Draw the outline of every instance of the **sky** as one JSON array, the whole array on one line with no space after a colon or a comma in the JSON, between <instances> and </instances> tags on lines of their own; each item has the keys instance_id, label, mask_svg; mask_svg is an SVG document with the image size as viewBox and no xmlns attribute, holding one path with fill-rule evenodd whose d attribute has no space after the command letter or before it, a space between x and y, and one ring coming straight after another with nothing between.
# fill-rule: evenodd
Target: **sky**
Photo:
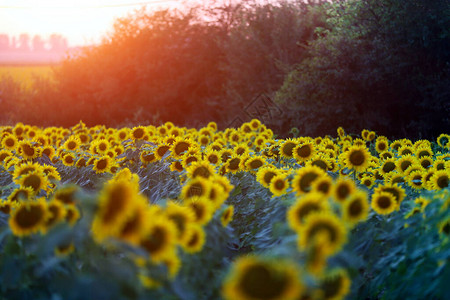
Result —
<instances>
[{"instance_id":1,"label":"sky","mask_svg":"<svg viewBox=\"0 0 450 300\"><path fill-rule=\"evenodd\" d=\"M78 0L0 0L0 34L7 34L11 37L14 36L18 37L21 33L27 33L31 36L40 35L46 40L53 33L60 34L66 37L70 47L90 45L100 42L102 37L112 30L114 21L117 17L124 17L145 5L150 9L165 8L174 8L181 7L183 1L177 0Z\"/></svg>"}]
</instances>

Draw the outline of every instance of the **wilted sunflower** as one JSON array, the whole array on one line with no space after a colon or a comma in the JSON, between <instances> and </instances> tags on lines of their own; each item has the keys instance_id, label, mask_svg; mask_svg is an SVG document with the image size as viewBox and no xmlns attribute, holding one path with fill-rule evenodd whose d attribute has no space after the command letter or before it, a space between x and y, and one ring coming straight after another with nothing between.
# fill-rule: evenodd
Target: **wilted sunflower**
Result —
<instances>
[{"instance_id":1,"label":"wilted sunflower","mask_svg":"<svg viewBox=\"0 0 450 300\"><path fill-rule=\"evenodd\" d=\"M340 300L345 298L350 291L351 281L347 273L344 269L335 269L328 272L321 278L319 291L317 295L319 299L330 300Z\"/></svg>"},{"instance_id":2,"label":"wilted sunflower","mask_svg":"<svg viewBox=\"0 0 450 300\"><path fill-rule=\"evenodd\" d=\"M112 162L110 157L106 155L95 160L93 164L93 170L95 170L97 174L100 173L102 173L109 172L111 167L112 167Z\"/></svg>"},{"instance_id":3,"label":"wilted sunflower","mask_svg":"<svg viewBox=\"0 0 450 300\"><path fill-rule=\"evenodd\" d=\"M20 237L26 236L37 232L42 229L48 217L47 202L46 204L45 198L41 198L33 201L25 201L20 203L10 214L9 222L9 226L13 234Z\"/></svg>"},{"instance_id":4,"label":"wilted sunflower","mask_svg":"<svg viewBox=\"0 0 450 300\"><path fill-rule=\"evenodd\" d=\"M315 180L322 176L326 175L326 172L320 168L316 166L307 166L302 168L298 169L296 174L294 177L291 185L292 185L293 190L297 192L297 194L303 194L308 192L311 190L311 186Z\"/></svg>"},{"instance_id":5,"label":"wilted sunflower","mask_svg":"<svg viewBox=\"0 0 450 300\"><path fill-rule=\"evenodd\" d=\"M361 190L356 191L358 192L353 193L350 197L344 204L343 209L342 207L343 213L343 219L349 223L353 225L359 222L363 221L367 218L369 211L369 205L367 195L367 193Z\"/></svg>"},{"instance_id":6,"label":"wilted sunflower","mask_svg":"<svg viewBox=\"0 0 450 300\"><path fill-rule=\"evenodd\" d=\"M323 194L316 192L312 192L298 198L294 204L288 209L287 213L287 217L288 225L294 230L298 232L303 225L306 217L310 214L314 212L326 211L329 207L326 199Z\"/></svg>"},{"instance_id":7,"label":"wilted sunflower","mask_svg":"<svg viewBox=\"0 0 450 300\"><path fill-rule=\"evenodd\" d=\"M334 254L340 250L347 240L347 232L343 223L337 216L330 212L322 211L310 213L306 218L304 225L300 229L298 236L298 245L300 250L304 250L313 242L317 235L325 233L327 236L326 247L325 252L330 255Z\"/></svg>"},{"instance_id":8,"label":"wilted sunflower","mask_svg":"<svg viewBox=\"0 0 450 300\"><path fill-rule=\"evenodd\" d=\"M233 264L230 272L224 282L222 291L223 297L227 300L254 300L259 299L282 300L293 300L299 297L304 288L300 278L300 273L298 268L293 262L282 260L269 260L254 256L244 256L237 259Z\"/></svg>"},{"instance_id":9,"label":"wilted sunflower","mask_svg":"<svg viewBox=\"0 0 450 300\"><path fill-rule=\"evenodd\" d=\"M380 192L376 192L372 195L371 204L372 209L378 213L378 214L385 215L392 213L393 211L397 209L397 203L394 196L390 193L388 192L382 191Z\"/></svg>"},{"instance_id":10,"label":"wilted sunflower","mask_svg":"<svg viewBox=\"0 0 450 300\"><path fill-rule=\"evenodd\" d=\"M344 152L344 160L345 164L349 169L353 169L358 172L364 172L367 168L369 165L369 161L370 163L371 156L369 152L365 146L351 146L348 151Z\"/></svg>"}]
</instances>

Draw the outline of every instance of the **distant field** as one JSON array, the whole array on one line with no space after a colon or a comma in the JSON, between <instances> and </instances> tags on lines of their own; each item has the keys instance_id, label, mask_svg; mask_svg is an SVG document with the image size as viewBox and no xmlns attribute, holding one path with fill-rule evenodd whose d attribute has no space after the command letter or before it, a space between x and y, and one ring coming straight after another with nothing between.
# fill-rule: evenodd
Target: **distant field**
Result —
<instances>
[{"instance_id":1,"label":"distant field","mask_svg":"<svg viewBox=\"0 0 450 300\"><path fill-rule=\"evenodd\" d=\"M48 78L52 76L52 71L55 66L53 65L47 65L29 66L25 65L21 66L22 65L14 66L0 66L0 80L2 80L6 77L10 76L16 81L21 83L27 87L31 87L33 82L33 78L38 77L43 77Z\"/></svg>"}]
</instances>

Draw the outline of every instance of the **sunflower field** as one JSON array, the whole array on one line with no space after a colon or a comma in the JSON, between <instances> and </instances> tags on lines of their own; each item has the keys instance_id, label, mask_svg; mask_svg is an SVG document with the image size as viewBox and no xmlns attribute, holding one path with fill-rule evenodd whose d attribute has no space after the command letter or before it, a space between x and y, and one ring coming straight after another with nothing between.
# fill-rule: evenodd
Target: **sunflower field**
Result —
<instances>
[{"instance_id":1,"label":"sunflower field","mask_svg":"<svg viewBox=\"0 0 450 300\"><path fill-rule=\"evenodd\" d=\"M336 136L312 137L298 135L292 138L280 139L256 118L238 128L219 130L215 121L200 129L179 127L170 122L159 125L113 128L102 126L88 127L82 122L70 128L56 127L41 128L20 123L0 128L0 299L216 299L239 300L276 299L450 299L450 186L450 134L441 134L436 141L403 139L392 140L365 129L359 134L348 134L339 126Z\"/></svg>"}]
</instances>

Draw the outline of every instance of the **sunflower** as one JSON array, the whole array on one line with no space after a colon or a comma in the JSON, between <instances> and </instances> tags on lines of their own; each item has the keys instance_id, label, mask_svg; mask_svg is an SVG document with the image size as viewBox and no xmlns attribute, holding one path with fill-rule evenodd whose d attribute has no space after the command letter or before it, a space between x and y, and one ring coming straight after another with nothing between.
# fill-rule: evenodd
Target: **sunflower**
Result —
<instances>
[{"instance_id":1,"label":"sunflower","mask_svg":"<svg viewBox=\"0 0 450 300\"><path fill-rule=\"evenodd\" d=\"M92 226L92 232L95 240L100 242L106 238L113 236L117 236L119 232L129 217L133 214L138 193L139 188L135 183L124 180L115 180L107 182L101 191L98 198L98 208L95 214Z\"/></svg>"},{"instance_id":2,"label":"sunflower","mask_svg":"<svg viewBox=\"0 0 450 300\"><path fill-rule=\"evenodd\" d=\"M290 181L286 180L286 175L284 174L280 174L275 176L274 176L270 182L269 188L272 193L274 197L280 196L286 193L286 192L289 187L289 182Z\"/></svg>"},{"instance_id":3,"label":"sunflower","mask_svg":"<svg viewBox=\"0 0 450 300\"><path fill-rule=\"evenodd\" d=\"M378 214L385 215L389 214L396 210L398 205L396 200L394 196L390 193L388 192L382 191L380 192L376 192L372 195L371 204L372 209L378 213Z\"/></svg>"},{"instance_id":4,"label":"sunflower","mask_svg":"<svg viewBox=\"0 0 450 300\"><path fill-rule=\"evenodd\" d=\"M298 299L304 288L302 283L299 278L300 274L299 270L293 262L285 260L270 260L255 256L242 256L233 263L231 270L224 282L222 293L223 297L227 300L252 300L261 299L284 300L291 300Z\"/></svg>"},{"instance_id":5,"label":"sunflower","mask_svg":"<svg viewBox=\"0 0 450 300\"><path fill-rule=\"evenodd\" d=\"M19 206L18 202L14 202L9 200L0 200L0 211L1 213L9 215L13 209L14 210L17 206Z\"/></svg>"},{"instance_id":6,"label":"sunflower","mask_svg":"<svg viewBox=\"0 0 450 300\"><path fill-rule=\"evenodd\" d=\"M20 155L25 159L29 159L30 160L40 156L40 148L35 145L37 143L35 143L28 141L24 140L19 142L18 147Z\"/></svg>"},{"instance_id":7,"label":"sunflower","mask_svg":"<svg viewBox=\"0 0 450 300\"><path fill-rule=\"evenodd\" d=\"M20 203L10 214L9 222L9 226L13 234L20 237L27 236L31 234L35 233L42 229L48 217L47 204L44 197L39 199L34 201L25 201Z\"/></svg>"},{"instance_id":8,"label":"sunflower","mask_svg":"<svg viewBox=\"0 0 450 300\"><path fill-rule=\"evenodd\" d=\"M133 245L138 245L141 238L144 235L147 224L146 223L150 221L153 216L147 208L147 199L142 196L138 196L135 202L135 206L133 211L124 223L118 232L117 238L127 242Z\"/></svg>"},{"instance_id":9,"label":"sunflower","mask_svg":"<svg viewBox=\"0 0 450 300\"><path fill-rule=\"evenodd\" d=\"M65 153L63 157L62 158L62 163L66 166L73 166L75 164L76 160L76 158L74 154L70 153Z\"/></svg>"},{"instance_id":10,"label":"sunflower","mask_svg":"<svg viewBox=\"0 0 450 300\"><path fill-rule=\"evenodd\" d=\"M379 168L379 171L381 175L385 178L392 172L395 172L397 168L395 159L391 158L392 159L387 159L383 162Z\"/></svg>"},{"instance_id":11,"label":"sunflower","mask_svg":"<svg viewBox=\"0 0 450 300\"><path fill-rule=\"evenodd\" d=\"M318 234L326 234L327 238L325 252L328 256L334 254L340 250L347 240L347 232L343 223L337 216L330 212L327 211L311 212L305 219L305 221L298 232L298 246L300 250L305 250L314 240Z\"/></svg>"},{"instance_id":12,"label":"sunflower","mask_svg":"<svg viewBox=\"0 0 450 300\"><path fill-rule=\"evenodd\" d=\"M139 246L149 253L150 257L153 262L160 262L164 260L168 255L175 253L176 240L177 230L175 224L162 214L158 216L154 216L151 221L147 223L143 236L139 242Z\"/></svg>"},{"instance_id":13,"label":"sunflower","mask_svg":"<svg viewBox=\"0 0 450 300\"><path fill-rule=\"evenodd\" d=\"M288 159L293 157L294 155L294 149L297 145L297 142L291 139L287 139L281 144L280 149L280 153L283 157L288 158Z\"/></svg>"},{"instance_id":14,"label":"sunflower","mask_svg":"<svg viewBox=\"0 0 450 300\"><path fill-rule=\"evenodd\" d=\"M158 145L154 152L155 156L158 160L160 160L167 154L165 153L170 153L169 151L171 147L169 144L163 143L159 145Z\"/></svg>"},{"instance_id":15,"label":"sunflower","mask_svg":"<svg viewBox=\"0 0 450 300\"><path fill-rule=\"evenodd\" d=\"M356 191L356 187L354 181L342 177L337 179L333 186L333 193L334 199L338 202L342 204L346 201L348 197Z\"/></svg>"},{"instance_id":16,"label":"sunflower","mask_svg":"<svg viewBox=\"0 0 450 300\"><path fill-rule=\"evenodd\" d=\"M65 220L70 226L74 226L76 223L81 217L80 211L78 209L75 205L66 205L65 208L66 209Z\"/></svg>"},{"instance_id":17,"label":"sunflower","mask_svg":"<svg viewBox=\"0 0 450 300\"><path fill-rule=\"evenodd\" d=\"M13 174L12 173L13 179L16 179L22 176L32 172L41 172L43 171L43 167L39 164L37 163L33 163L29 161L26 162L21 164L19 164L15 166Z\"/></svg>"},{"instance_id":18,"label":"sunflower","mask_svg":"<svg viewBox=\"0 0 450 300\"><path fill-rule=\"evenodd\" d=\"M260 156L255 156L250 158L245 162L245 166L248 171L256 173L258 169L266 164L266 161L264 157Z\"/></svg>"},{"instance_id":19,"label":"sunflower","mask_svg":"<svg viewBox=\"0 0 450 300\"><path fill-rule=\"evenodd\" d=\"M95 170L97 174L102 173L109 172L112 165L112 162L110 157L106 155L95 160L93 164L93 170Z\"/></svg>"},{"instance_id":20,"label":"sunflower","mask_svg":"<svg viewBox=\"0 0 450 300\"><path fill-rule=\"evenodd\" d=\"M433 152L430 147L423 146L416 149L415 154L418 159L422 159L420 158L427 156L431 157L433 156Z\"/></svg>"},{"instance_id":21,"label":"sunflower","mask_svg":"<svg viewBox=\"0 0 450 300\"><path fill-rule=\"evenodd\" d=\"M359 190L352 194L348 200L344 203L343 210L343 219L352 225L365 220L367 218L369 211L369 205L367 195L367 193L361 190Z\"/></svg>"},{"instance_id":22,"label":"sunflower","mask_svg":"<svg viewBox=\"0 0 450 300\"><path fill-rule=\"evenodd\" d=\"M311 158L315 155L316 151L315 147L313 143L313 142L308 141L295 146L292 151L293 155L294 158L299 162L304 162Z\"/></svg>"},{"instance_id":23,"label":"sunflower","mask_svg":"<svg viewBox=\"0 0 450 300\"><path fill-rule=\"evenodd\" d=\"M384 160L394 158L394 153L390 151L383 151L385 152L381 152L379 155L380 159Z\"/></svg>"},{"instance_id":24,"label":"sunflower","mask_svg":"<svg viewBox=\"0 0 450 300\"><path fill-rule=\"evenodd\" d=\"M291 228L296 231L300 231L305 221L305 218L310 214L314 212L326 211L329 207L325 197L320 193L312 192L298 198L294 204L288 209L287 214L287 220L290 227Z\"/></svg>"},{"instance_id":25,"label":"sunflower","mask_svg":"<svg viewBox=\"0 0 450 300\"><path fill-rule=\"evenodd\" d=\"M439 146L443 148L446 147L448 148L449 144L450 146L449 140L450 142L450 135L446 134L440 134L437 139L437 142Z\"/></svg>"},{"instance_id":26,"label":"sunflower","mask_svg":"<svg viewBox=\"0 0 450 300\"><path fill-rule=\"evenodd\" d=\"M315 191L321 193L325 198L329 196L331 194L333 185L333 181L331 177L327 175L323 175L325 176L321 176L314 181L311 186L312 187L312 191Z\"/></svg>"},{"instance_id":27,"label":"sunflower","mask_svg":"<svg viewBox=\"0 0 450 300\"><path fill-rule=\"evenodd\" d=\"M141 161L143 165L148 165L148 164L156 161L157 159L153 151L147 150L145 150L140 153L140 161Z\"/></svg>"},{"instance_id":28,"label":"sunflower","mask_svg":"<svg viewBox=\"0 0 450 300\"><path fill-rule=\"evenodd\" d=\"M328 256L329 256L326 251L327 247L327 239L328 241L327 233L323 232L318 234L317 234L311 244L307 246L306 255L306 268L309 273L315 276L320 276L325 268ZM305 299L310 299L309 297Z\"/></svg>"},{"instance_id":29,"label":"sunflower","mask_svg":"<svg viewBox=\"0 0 450 300\"><path fill-rule=\"evenodd\" d=\"M215 165L219 165L221 162L221 157L218 151L212 150L207 150L206 154L205 155L205 160L209 162L211 164Z\"/></svg>"},{"instance_id":30,"label":"sunflower","mask_svg":"<svg viewBox=\"0 0 450 300\"><path fill-rule=\"evenodd\" d=\"M166 208L166 216L175 224L176 228L176 237L179 242L183 242L189 234L188 224L193 223L195 219L195 215L190 209L185 206L178 204L174 202L170 201Z\"/></svg>"},{"instance_id":31,"label":"sunflower","mask_svg":"<svg viewBox=\"0 0 450 300\"><path fill-rule=\"evenodd\" d=\"M358 172L364 172L367 168L369 165L369 161L370 163L371 156L369 152L365 146L357 146L353 145L355 146L350 147L348 151L344 152L344 160L345 164L349 169L353 169Z\"/></svg>"},{"instance_id":32,"label":"sunflower","mask_svg":"<svg viewBox=\"0 0 450 300\"><path fill-rule=\"evenodd\" d=\"M402 156L408 155L412 155L413 153L413 147L409 145L405 145L401 146L398 150L398 154Z\"/></svg>"},{"instance_id":33,"label":"sunflower","mask_svg":"<svg viewBox=\"0 0 450 300\"><path fill-rule=\"evenodd\" d=\"M185 169L184 168L181 162L179 161L173 161L170 166L170 170L173 171L181 172Z\"/></svg>"},{"instance_id":34,"label":"sunflower","mask_svg":"<svg viewBox=\"0 0 450 300\"><path fill-rule=\"evenodd\" d=\"M48 213L49 211L49 216L45 223L43 227L43 231L45 232L47 231L56 224L64 220L66 215L66 209L64 205L60 202L55 200L48 202L47 207Z\"/></svg>"},{"instance_id":35,"label":"sunflower","mask_svg":"<svg viewBox=\"0 0 450 300\"><path fill-rule=\"evenodd\" d=\"M81 142L79 138L75 136L70 136L64 143L62 146L65 150L72 151L76 151L74 150L78 149L81 144Z\"/></svg>"},{"instance_id":36,"label":"sunflower","mask_svg":"<svg viewBox=\"0 0 450 300\"><path fill-rule=\"evenodd\" d=\"M180 137L177 137L171 147L171 153L174 158L181 158L184 152L188 151L191 146L193 145L192 141L189 139L184 139Z\"/></svg>"},{"instance_id":37,"label":"sunflower","mask_svg":"<svg viewBox=\"0 0 450 300\"><path fill-rule=\"evenodd\" d=\"M54 200L58 201L64 204L71 205L76 204L78 201L77 194L79 190L79 186L72 184L71 185L67 185L57 190L56 191L54 195Z\"/></svg>"},{"instance_id":38,"label":"sunflower","mask_svg":"<svg viewBox=\"0 0 450 300\"><path fill-rule=\"evenodd\" d=\"M199 252L202 250L204 245L206 241L206 236L205 232L200 225L196 224L188 224L189 227L188 234L182 244L181 243L182 247L186 252L191 254Z\"/></svg>"},{"instance_id":39,"label":"sunflower","mask_svg":"<svg viewBox=\"0 0 450 300\"><path fill-rule=\"evenodd\" d=\"M147 133L147 131L145 127L141 126L136 126L138 127L133 127L133 128L130 133L130 137L135 140L139 140L144 138L144 137Z\"/></svg>"},{"instance_id":40,"label":"sunflower","mask_svg":"<svg viewBox=\"0 0 450 300\"><path fill-rule=\"evenodd\" d=\"M42 148L41 154L43 155L45 154L51 161L54 158L55 154L55 149L52 145L48 145L43 147Z\"/></svg>"},{"instance_id":41,"label":"sunflower","mask_svg":"<svg viewBox=\"0 0 450 300\"><path fill-rule=\"evenodd\" d=\"M345 298L350 291L351 281L347 273L344 269L335 269L328 272L322 277L320 281L319 286L318 298L326 300L340 300Z\"/></svg>"},{"instance_id":42,"label":"sunflower","mask_svg":"<svg viewBox=\"0 0 450 300\"><path fill-rule=\"evenodd\" d=\"M408 155L404 155L400 158L396 162L398 169L401 173L405 173L405 172L410 166L414 165L417 161L417 160L413 155L409 154Z\"/></svg>"},{"instance_id":43,"label":"sunflower","mask_svg":"<svg viewBox=\"0 0 450 300\"><path fill-rule=\"evenodd\" d=\"M258 169L256 176L257 181L262 185L267 188L269 188L270 184L271 181L273 177L280 174L280 173L277 168L274 167L270 165Z\"/></svg>"},{"instance_id":44,"label":"sunflower","mask_svg":"<svg viewBox=\"0 0 450 300\"><path fill-rule=\"evenodd\" d=\"M431 166L432 166L433 162L433 159L429 156L423 156L423 157L419 159L419 162L421 166L425 169L426 169Z\"/></svg>"},{"instance_id":45,"label":"sunflower","mask_svg":"<svg viewBox=\"0 0 450 300\"><path fill-rule=\"evenodd\" d=\"M15 150L18 144L18 139L13 135L8 135L1 140L1 145L3 149L11 150Z\"/></svg>"},{"instance_id":46,"label":"sunflower","mask_svg":"<svg viewBox=\"0 0 450 300\"><path fill-rule=\"evenodd\" d=\"M214 205L208 198L204 197L191 197L183 204L193 212L195 217L193 221L193 222L198 224L200 225L204 225L209 222L212 218L215 210L215 206Z\"/></svg>"},{"instance_id":47,"label":"sunflower","mask_svg":"<svg viewBox=\"0 0 450 300\"><path fill-rule=\"evenodd\" d=\"M234 149L234 153L241 156L245 154L248 154L249 153L249 149L246 145L242 144L238 144Z\"/></svg>"},{"instance_id":48,"label":"sunflower","mask_svg":"<svg viewBox=\"0 0 450 300\"><path fill-rule=\"evenodd\" d=\"M423 179L424 172L420 170L412 170L409 173L406 178L409 185L410 186L415 189L422 189L423 187L424 182Z\"/></svg>"},{"instance_id":49,"label":"sunflower","mask_svg":"<svg viewBox=\"0 0 450 300\"><path fill-rule=\"evenodd\" d=\"M27 173L28 174L23 175L18 178L14 179L15 183L19 184L20 186L25 188L30 187L33 191L34 195L36 195L42 190L48 191L48 183L49 185L48 179L45 175L43 171L39 169L39 170L32 171Z\"/></svg>"},{"instance_id":50,"label":"sunflower","mask_svg":"<svg viewBox=\"0 0 450 300\"><path fill-rule=\"evenodd\" d=\"M376 141L375 146L375 150L379 153L381 153L389 149L389 143L387 139L387 138L379 136Z\"/></svg>"},{"instance_id":51,"label":"sunflower","mask_svg":"<svg viewBox=\"0 0 450 300\"><path fill-rule=\"evenodd\" d=\"M24 201L31 200L34 195L35 195L34 190L30 187L19 187L12 191L10 195L8 196L7 200L13 203L18 203Z\"/></svg>"},{"instance_id":52,"label":"sunflower","mask_svg":"<svg viewBox=\"0 0 450 300\"><path fill-rule=\"evenodd\" d=\"M360 179L360 183L370 189L371 188L372 188L375 183L375 180L373 176L368 174L366 174Z\"/></svg>"},{"instance_id":53,"label":"sunflower","mask_svg":"<svg viewBox=\"0 0 450 300\"><path fill-rule=\"evenodd\" d=\"M430 180L431 182L431 186L433 190L441 190L446 188L449 186L450 178L450 170L446 169L448 170L439 170L434 173Z\"/></svg>"},{"instance_id":54,"label":"sunflower","mask_svg":"<svg viewBox=\"0 0 450 300\"><path fill-rule=\"evenodd\" d=\"M386 183L388 184L381 185L374 189L374 193L385 192L387 192L391 194L394 198L398 207L397 207L398 209L400 205L404 199L406 195L405 190L397 184L392 183L392 184Z\"/></svg>"},{"instance_id":55,"label":"sunflower","mask_svg":"<svg viewBox=\"0 0 450 300\"><path fill-rule=\"evenodd\" d=\"M241 171L241 156L239 156L235 154L233 154L227 161L225 165L226 167L226 172L230 173L234 173L233 174L238 172Z\"/></svg>"},{"instance_id":56,"label":"sunflower","mask_svg":"<svg viewBox=\"0 0 450 300\"><path fill-rule=\"evenodd\" d=\"M13 153L12 152L8 150L2 150L4 149L0 150L0 164L4 164L6 159L9 158L13 157Z\"/></svg>"},{"instance_id":57,"label":"sunflower","mask_svg":"<svg viewBox=\"0 0 450 300\"><path fill-rule=\"evenodd\" d=\"M210 192L211 188L211 183L203 177L197 176L197 177L193 179L189 179L186 183L182 188L180 195L181 199L186 199L184 200L194 197L201 197L208 196Z\"/></svg>"},{"instance_id":58,"label":"sunflower","mask_svg":"<svg viewBox=\"0 0 450 300\"><path fill-rule=\"evenodd\" d=\"M450 237L450 217L448 217L442 221L438 224L439 232L441 234L446 237Z\"/></svg>"},{"instance_id":59,"label":"sunflower","mask_svg":"<svg viewBox=\"0 0 450 300\"><path fill-rule=\"evenodd\" d=\"M311 190L311 186L315 180L322 176L326 175L326 172L320 168L316 166L307 166L297 170L296 174L293 179L292 186L293 190L297 192L297 194L303 194L308 192Z\"/></svg>"},{"instance_id":60,"label":"sunflower","mask_svg":"<svg viewBox=\"0 0 450 300\"><path fill-rule=\"evenodd\" d=\"M225 227L232 221L234 210L234 206L232 205L230 205L226 207L226 209L222 212L221 216L220 220L221 219L222 226Z\"/></svg>"}]
</instances>

